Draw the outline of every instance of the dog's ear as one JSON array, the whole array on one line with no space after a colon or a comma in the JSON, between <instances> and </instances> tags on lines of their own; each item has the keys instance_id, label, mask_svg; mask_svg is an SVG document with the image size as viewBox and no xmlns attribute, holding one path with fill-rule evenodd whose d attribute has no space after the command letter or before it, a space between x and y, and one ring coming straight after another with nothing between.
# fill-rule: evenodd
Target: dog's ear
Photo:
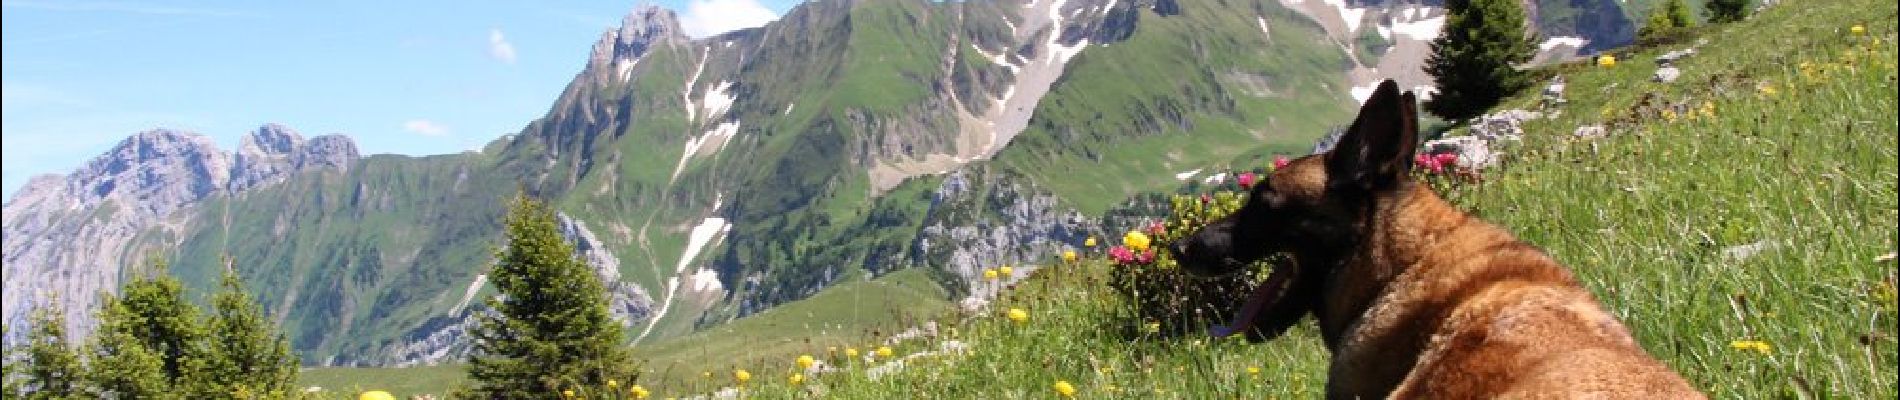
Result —
<instances>
[{"instance_id":1,"label":"dog's ear","mask_svg":"<svg viewBox=\"0 0 1900 400\"><path fill-rule=\"evenodd\" d=\"M1369 192L1391 187L1405 177L1412 169L1412 158L1417 146L1416 96L1410 92L1400 93L1395 81L1387 80L1381 83L1362 107L1356 119L1326 158L1327 175L1336 187L1345 187Z\"/></svg>"}]
</instances>

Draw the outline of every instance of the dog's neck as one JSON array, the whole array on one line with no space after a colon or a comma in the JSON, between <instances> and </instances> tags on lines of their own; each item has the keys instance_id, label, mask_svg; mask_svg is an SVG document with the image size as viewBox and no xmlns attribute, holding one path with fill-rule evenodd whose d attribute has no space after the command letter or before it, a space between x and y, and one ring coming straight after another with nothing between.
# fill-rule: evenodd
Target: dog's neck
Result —
<instances>
[{"instance_id":1,"label":"dog's neck","mask_svg":"<svg viewBox=\"0 0 1900 400\"><path fill-rule=\"evenodd\" d=\"M1450 205L1427 186L1414 182L1404 182L1399 188L1376 200L1369 218L1362 222L1366 227L1359 243L1339 258L1325 284L1326 301L1314 310L1327 344L1331 347L1374 302L1389 289L1388 284L1403 273L1426 264L1422 258L1441 242L1455 235L1468 234L1458 230L1471 226L1465 223L1472 217Z\"/></svg>"}]
</instances>

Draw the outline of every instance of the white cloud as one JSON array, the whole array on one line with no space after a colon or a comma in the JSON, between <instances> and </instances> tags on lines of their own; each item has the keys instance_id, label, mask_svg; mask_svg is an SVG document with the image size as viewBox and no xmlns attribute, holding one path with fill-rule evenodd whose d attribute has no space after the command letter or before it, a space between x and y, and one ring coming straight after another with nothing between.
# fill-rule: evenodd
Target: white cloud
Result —
<instances>
[{"instance_id":1,"label":"white cloud","mask_svg":"<svg viewBox=\"0 0 1900 400\"><path fill-rule=\"evenodd\" d=\"M753 0L689 0L680 22L682 28L688 36L697 38L710 36L741 29L762 26L778 18L777 13Z\"/></svg>"},{"instance_id":2,"label":"white cloud","mask_svg":"<svg viewBox=\"0 0 1900 400\"><path fill-rule=\"evenodd\" d=\"M415 119L403 122L403 129L417 134L428 136L446 136L451 132L448 128L436 122L425 119Z\"/></svg>"},{"instance_id":3,"label":"white cloud","mask_svg":"<svg viewBox=\"0 0 1900 400\"><path fill-rule=\"evenodd\" d=\"M489 54L494 58L505 63L512 64L516 61L517 57L515 47L505 37L502 31L498 29L491 29L489 37Z\"/></svg>"}]
</instances>

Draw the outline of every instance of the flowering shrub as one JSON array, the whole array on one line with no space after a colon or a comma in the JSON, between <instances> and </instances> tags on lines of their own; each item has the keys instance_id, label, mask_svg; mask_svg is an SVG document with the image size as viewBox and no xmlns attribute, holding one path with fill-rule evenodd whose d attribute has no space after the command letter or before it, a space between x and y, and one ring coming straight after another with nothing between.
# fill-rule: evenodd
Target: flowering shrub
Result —
<instances>
[{"instance_id":1,"label":"flowering shrub","mask_svg":"<svg viewBox=\"0 0 1900 400\"><path fill-rule=\"evenodd\" d=\"M1190 235L1205 225L1237 210L1245 202L1245 194L1229 189L1206 194L1173 196L1170 200L1172 215L1164 220L1157 220L1138 230L1127 232L1122 243L1109 248L1108 255L1115 265L1110 274L1112 287L1131 305L1135 319L1127 326L1140 328L1135 333L1165 336L1177 336L1201 331L1212 323L1226 323L1252 289L1265 275L1265 263L1254 266L1250 272L1217 277L1194 276L1181 269L1163 249L1175 241ZM1249 186L1257 182L1244 173L1236 183Z\"/></svg>"}]
</instances>

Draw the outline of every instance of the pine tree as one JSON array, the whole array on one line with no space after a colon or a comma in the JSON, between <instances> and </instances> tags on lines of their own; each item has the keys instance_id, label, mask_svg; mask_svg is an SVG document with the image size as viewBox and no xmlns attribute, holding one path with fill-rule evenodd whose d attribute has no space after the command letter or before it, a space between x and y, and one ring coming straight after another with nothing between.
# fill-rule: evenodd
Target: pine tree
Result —
<instances>
[{"instance_id":1,"label":"pine tree","mask_svg":"<svg viewBox=\"0 0 1900 400\"><path fill-rule=\"evenodd\" d=\"M1684 0L1667 0L1653 9L1644 25L1638 32L1638 37L1645 39L1655 39L1669 34L1679 29L1692 27L1694 23L1693 18Z\"/></svg>"},{"instance_id":2,"label":"pine tree","mask_svg":"<svg viewBox=\"0 0 1900 400\"><path fill-rule=\"evenodd\" d=\"M1534 39L1528 35L1524 11L1517 0L1447 0L1446 5L1448 12L1446 24L1440 35L1431 42L1432 53L1426 61L1425 71L1435 78L1438 90L1424 106L1431 113L1450 120L1465 120L1477 116L1499 103L1504 97L1530 86L1531 78L1516 66L1530 60L1534 53Z\"/></svg>"},{"instance_id":3,"label":"pine tree","mask_svg":"<svg viewBox=\"0 0 1900 400\"><path fill-rule=\"evenodd\" d=\"M84 398L85 376L78 353L69 343L65 330L65 317L57 306L47 305L34 310L31 320L31 331L24 346L25 368L20 384L24 388L32 388L32 392L21 397L27 399L73 399ZM15 393L10 387L9 394ZM12 377L12 370L7 375Z\"/></svg>"},{"instance_id":4,"label":"pine tree","mask_svg":"<svg viewBox=\"0 0 1900 400\"><path fill-rule=\"evenodd\" d=\"M85 353L87 357L86 380L93 390L92 397L132 399L160 398L174 394L174 386L164 370L166 363L162 356L146 346L140 338L122 329L101 329L90 339ZM107 314L126 314L124 305L109 304ZM109 311L115 308L119 311Z\"/></svg>"},{"instance_id":5,"label":"pine tree","mask_svg":"<svg viewBox=\"0 0 1900 400\"><path fill-rule=\"evenodd\" d=\"M622 328L608 315L604 286L559 233L553 212L543 203L522 194L515 199L505 222L507 243L496 252L497 263L488 275L501 295L486 302L493 312L479 313L479 325L473 332L476 347L470 358L471 397L516 399L559 398L561 391L583 385L597 387L609 379L631 381L633 368L628 351L618 344L623 340Z\"/></svg>"},{"instance_id":6,"label":"pine tree","mask_svg":"<svg viewBox=\"0 0 1900 400\"><path fill-rule=\"evenodd\" d=\"M164 388L185 391L197 389L197 380L206 363L205 333L200 323L199 310L183 296L183 283L165 273L164 265L160 263L154 276L134 280L123 285L120 294L107 300L99 318L99 329L96 333L92 376L98 379L111 379L120 375L142 379L144 357L156 357ZM126 371L114 371L124 367Z\"/></svg>"},{"instance_id":7,"label":"pine tree","mask_svg":"<svg viewBox=\"0 0 1900 400\"><path fill-rule=\"evenodd\" d=\"M1748 0L1706 0L1704 7L1706 14L1707 12L1709 22L1714 23L1728 23L1741 21L1745 18L1748 10Z\"/></svg>"},{"instance_id":8,"label":"pine tree","mask_svg":"<svg viewBox=\"0 0 1900 400\"><path fill-rule=\"evenodd\" d=\"M227 269L222 278L221 289L214 297L212 303L213 311L206 323L208 329L206 371L202 380L204 393L221 397L257 398L261 397L280 398L288 395L296 378L298 367L298 360L291 355L287 341L274 323L266 319L259 307L244 289L235 272Z\"/></svg>"}]
</instances>

